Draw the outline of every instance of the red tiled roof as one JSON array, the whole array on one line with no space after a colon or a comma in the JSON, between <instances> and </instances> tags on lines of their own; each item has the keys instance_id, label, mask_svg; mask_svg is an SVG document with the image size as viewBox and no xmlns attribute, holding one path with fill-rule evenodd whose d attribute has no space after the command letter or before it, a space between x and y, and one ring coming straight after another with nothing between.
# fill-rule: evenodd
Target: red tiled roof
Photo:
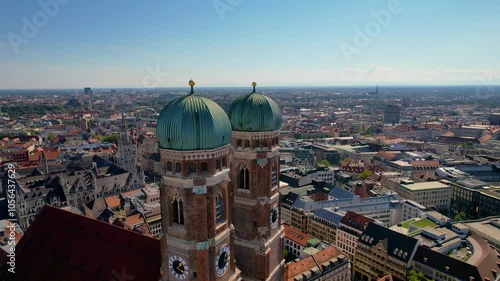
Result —
<instances>
[{"instance_id":1,"label":"red tiled roof","mask_svg":"<svg viewBox=\"0 0 500 281\"><path fill-rule=\"evenodd\" d=\"M160 279L161 260L160 255L160 240L119 228L109 224L45 205L16 247L16 267L15 280L41 281L54 280L89 281L102 280L121 280L127 275L129 279L145 281L156 281Z\"/></svg>"},{"instance_id":2,"label":"red tiled roof","mask_svg":"<svg viewBox=\"0 0 500 281\"><path fill-rule=\"evenodd\" d=\"M479 142L482 143L486 142L492 139L493 137L493 136L488 134L486 135L485 135L479 138Z\"/></svg>"},{"instance_id":3,"label":"red tiled roof","mask_svg":"<svg viewBox=\"0 0 500 281\"><path fill-rule=\"evenodd\" d=\"M380 151L374 156L380 158L384 158L390 161L400 154L402 153L399 151Z\"/></svg>"},{"instance_id":4,"label":"red tiled roof","mask_svg":"<svg viewBox=\"0 0 500 281\"><path fill-rule=\"evenodd\" d=\"M287 281L293 281L295 276L299 275L317 266L312 257L310 256L306 258L294 263L287 266L285 270L286 270Z\"/></svg>"},{"instance_id":5,"label":"red tiled roof","mask_svg":"<svg viewBox=\"0 0 500 281\"><path fill-rule=\"evenodd\" d=\"M314 237L312 236L304 233L298 229L286 224L283 224L284 227L285 237L290 240L302 246L307 246L307 241Z\"/></svg>"},{"instance_id":6,"label":"red tiled roof","mask_svg":"<svg viewBox=\"0 0 500 281\"><path fill-rule=\"evenodd\" d=\"M341 255L345 256L337 247L331 246L325 249L324 249L313 255L299 261L289 264L285 269L285 281L293 281L295 276L300 275L314 268L321 269L323 263Z\"/></svg>"},{"instance_id":7,"label":"red tiled roof","mask_svg":"<svg viewBox=\"0 0 500 281\"><path fill-rule=\"evenodd\" d=\"M45 156L48 161L50 161L54 160L61 155L61 152L59 151L45 151Z\"/></svg>"},{"instance_id":8,"label":"red tiled roof","mask_svg":"<svg viewBox=\"0 0 500 281\"><path fill-rule=\"evenodd\" d=\"M369 218L366 217L356 213L355 212L347 211L347 212L341 220L340 223L346 225L359 231L364 231L364 230L366 226L369 222L373 222L373 219Z\"/></svg>"},{"instance_id":9,"label":"red tiled roof","mask_svg":"<svg viewBox=\"0 0 500 281\"><path fill-rule=\"evenodd\" d=\"M144 224L144 218L141 213L137 213L126 217L126 221L125 221L128 226L133 227L137 225L138 224Z\"/></svg>"},{"instance_id":10,"label":"red tiled roof","mask_svg":"<svg viewBox=\"0 0 500 281\"><path fill-rule=\"evenodd\" d=\"M313 256L318 265L322 265L321 264L330 260L335 257L337 257L343 254L339 249L333 246L326 248L315 254L313 254Z\"/></svg>"},{"instance_id":11,"label":"red tiled roof","mask_svg":"<svg viewBox=\"0 0 500 281\"><path fill-rule=\"evenodd\" d=\"M29 155L29 161L36 161L40 160L41 153L38 151L36 152L32 153L34 154Z\"/></svg>"},{"instance_id":12,"label":"red tiled roof","mask_svg":"<svg viewBox=\"0 0 500 281\"><path fill-rule=\"evenodd\" d=\"M104 198L107 206L108 208L112 209L119 206L120 204L120 199L119 195L115 195L111 196Z\"/></svg>"}]
</instances>

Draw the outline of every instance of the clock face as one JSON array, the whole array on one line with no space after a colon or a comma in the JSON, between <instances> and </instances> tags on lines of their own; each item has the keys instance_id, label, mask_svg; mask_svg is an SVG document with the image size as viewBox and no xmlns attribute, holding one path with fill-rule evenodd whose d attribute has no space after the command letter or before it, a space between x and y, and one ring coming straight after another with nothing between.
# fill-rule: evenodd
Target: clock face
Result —
<instances>
[{"instance_id":1,"label":"clock face","mask_svg":"<svg viewBox=\"0 0 500 281\"><path fill-rule=\"evenodd\" d=\"M278 213L278 208L276 205L271 211L270 215L270 219L271 227L274 228L277 226L279 211Z\"/></svg>"},{"instance_id":2,"label":"clock face","mask_svg":"<svg viewBox=\"0 0 500 281\"><path fill-rule=\"evenodd\" d=\"M228 246L227 245L223 247L222 247L216 256L215 261L215 271L217 275L217 276L221 276L225 274L225 273L229 267L230 261L230 250Z\"/></svg>"},{"instance_id":3,"label":"clock face","mask_svg":"<svg viewBox=\"0 0 500 281\"><path fill-rule=\"evenodd\" d=\"M176 256L171 256L169 260L169 265L171 273L177 278L177 279L182 280L186 279L188 276L188 268L187 264L183 258Z\"/></svg>"}]
</instances>

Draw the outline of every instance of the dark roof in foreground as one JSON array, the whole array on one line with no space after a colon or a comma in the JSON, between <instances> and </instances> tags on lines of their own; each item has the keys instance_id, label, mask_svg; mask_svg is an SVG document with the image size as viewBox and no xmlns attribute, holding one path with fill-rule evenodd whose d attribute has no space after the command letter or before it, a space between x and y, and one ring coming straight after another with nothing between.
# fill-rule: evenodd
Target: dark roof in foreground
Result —
<instances>
[{"instance_id":1,"label":"dark roof in foreground","mask_svg":"<svg viewBox=\"0 0 500 281\"><path fill-rule=\"evenodd\" d=\"M137 280L146 281L156 281L160 279L161 258L160 253L160 240L146 236L108 224L45 205L20 241L16 248L16 272L12 279L9 275L6 280L55 281L62 280L81 281L99 281L120 280L133 277Z\"/></svg>"},{"instance_id":2,"label":"dark roof in foreground","mask_svg":"<svg viewBox=\"0 0 500 281\"><path fill-rule=\"evenodd\" d=\"M432 250L423 246L419 246L414 258L415 261L445 273L454 277L461 280L470 280L471 276L476 280L482 280L481 276L476 266L474 266L459 260L442 254Z\"/></svg>"},{"instance_id":3,"label":"dark roof in foreground","mask_svg":"<svg viewBox=\"0 0 500 281\"><path fill-rule=\"evenodd\" d=\"M407 263L410 261L419 243L417 239L407 236L384 227L379 225L372 222L369 222L367 227L363 233L358 241L358 243L364 244L372 247L376 246L380 241L382 247L387 251L388 255L404 262Z\"/></svg>"}]
</instances>

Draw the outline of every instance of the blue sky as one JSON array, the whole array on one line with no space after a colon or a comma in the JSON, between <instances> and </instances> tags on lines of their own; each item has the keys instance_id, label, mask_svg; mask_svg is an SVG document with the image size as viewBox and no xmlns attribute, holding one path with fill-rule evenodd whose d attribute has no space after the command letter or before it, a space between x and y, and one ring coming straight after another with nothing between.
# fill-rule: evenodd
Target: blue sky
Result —
<instances>
[{"instance_id":1,"label":"blue sky","mask_svg":"<svg viewBox=\"0 0 500 281\"><path fill-rule=\"evenodd\" d=\"M0 88L47 88L116 87L185 86L191 77L201 86L245 86L256 80L260 86L331 85L470 84L500 84L500 3L496 0L473 1L455 0L372 0L368 1L328 0L290 0L286 1L272 0L124 0L1 0L0 6ZM48 15L40 3L57 3L57 11ZM390 15L390 20L377 20L377 15ZM28 33L25 25L32 25L38 30Z\"/></svg>"}]
</instances>

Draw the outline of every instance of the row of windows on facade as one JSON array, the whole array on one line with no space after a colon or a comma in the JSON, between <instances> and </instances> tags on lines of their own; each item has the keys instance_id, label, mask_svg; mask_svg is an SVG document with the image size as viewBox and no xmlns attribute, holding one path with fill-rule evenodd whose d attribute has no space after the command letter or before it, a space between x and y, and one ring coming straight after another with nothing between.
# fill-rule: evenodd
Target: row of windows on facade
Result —
<instances>
[{"instance_id":1,"label":"row of windows on facade","mask_svg":"<svg viewBox=\"0 0 500 281\"><path fill-rule=\"evenodd\" d=\"M255 140L253 144L253 148L261 148L268 147L268 143L267 140L263 140L261 144L259 140ZM250 140L245 140L244 145L243 147L243 140L239 139L238 139L236 143L237 148L238 147L247 148L251 148L250 144ZM277 138L272 138L271 145L273 146L278 144L279 142L278 138L276 137Z\"/></svg>"},{"instance_id":2,"label":"row of windows on facade","mask_svg":"<svg viewBox=\"0 0 500 281\"><path fill-rule=\"evenodd\" d=\"M222 161L216 160L215 164L215 168L219 170L222 168L226 168L226 159L222 157ZM189 172L194 173L196 173L198 168L196 163L190 163L189 166ZM202 172L207 172L209 167L207 162L202 162L200 166L201 173ZM166 166L167 172L172 172L173 170L173 163L169 161L168 161ZM175 163L175 172L177 173L181 172L181 163Z\"/></svg>"},{"instance_id":3,"label":"row of windows on facade","mask_svg":"<svg viewBox=\"0 0 500 281\"><path fill-rule=\"evenodd\" d=\"M173 222L179 224L184 224L184 210L183 201L181 197L177 195L174 197L173 204L173 210L172 214ZM225 211L224 200L222 195L219 191L216 198L216 204L215 208L216 212L216 223L221 223L225 221L226 220Z\"/></svg>"}]
</instances>

